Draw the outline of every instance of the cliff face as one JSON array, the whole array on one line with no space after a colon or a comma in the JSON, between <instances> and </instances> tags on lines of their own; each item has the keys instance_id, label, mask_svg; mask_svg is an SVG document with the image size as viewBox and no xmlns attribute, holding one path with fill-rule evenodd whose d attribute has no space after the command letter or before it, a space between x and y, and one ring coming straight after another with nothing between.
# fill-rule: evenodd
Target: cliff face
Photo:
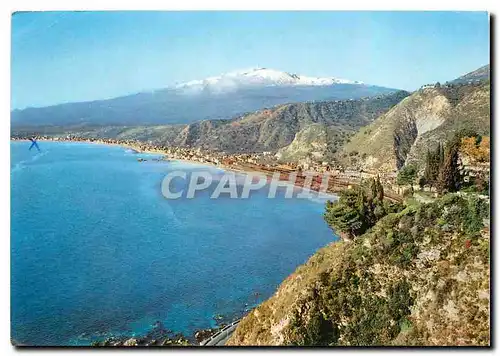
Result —
<instances>
[{"instance_id":1,"label":"cliff face","mask_svg":"<svg viewBox=\"0 0 500 356\"><path fill-rule=\"evenodd\" d=\"M284 281L273 296L254 310L242 320L227 345L431 345L489 345L489 232L488 205L478 198L449 195L434 203L410 207L398 214L391 214L380 220L372 230L351 242L338 242L321 249Z\"/></svg>"},{"instance_id":2,"label":"cliff face","mask_svg":"<svg viewBox=\"0 0 500 356\"><path fill-rule=\"evenodd\" d=\"M470 128L483 135L489 135L490 129L490 90L489 83L482 82L473 84L428 88L419 90L403 100L395 107L358 132L343 149L338 158L347 164L356 166L368 170L393 171L400 168L409 162L420 163L425 156L426 150L441 141L446 141L457 131L464 128Z\"/></svg>"}]
</instances>

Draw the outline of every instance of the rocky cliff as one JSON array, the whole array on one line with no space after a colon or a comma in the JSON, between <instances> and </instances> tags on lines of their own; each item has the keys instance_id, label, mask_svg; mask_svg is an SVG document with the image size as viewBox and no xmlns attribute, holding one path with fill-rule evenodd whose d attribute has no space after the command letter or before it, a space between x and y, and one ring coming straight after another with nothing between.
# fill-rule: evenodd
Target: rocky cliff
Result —
<instances>
[{"instance_id":1,"label":"rocky cliff","mask_svg":"<svg viewBox=\"0 0 500 356\"><path fill-rule=\"evenodd\" d=\"M470 129L482 135L490 135L490 82L475 82L470 84L449 84L445 86L437 86L420 89L402 101L388 112L382 115L369 125L360 129L344 147L342 151L337 157L346 164L356 166L365 170L393 171L399 169L409 162L420 163L425 156L427 149L450 138L457 131L463 129Z\"/></svg>"},{"instance_id":2,"label":"rocky cliff","mask_svg":"<svg viewBox=\"0 0 500 356\"><path fill-rule=\"evenodd\" d=\"M308 346L345 345L352 346L387 345L488 345L490 341L489 326L489 235L488 204L477 197L449 195L433 203L411 206L399 213L391 214L381 220L368 232L352 242L336 242L320 250L283 282L273 296L254 310L242 320L226 345L299 345Z\"/></svg>"},{"instance_id":3,"label":"rocky cliff","mask_svg":"<svg viewBox=\"0 0 500 356\"><path fill-rule=\"evenodd\" d=\"M323 146L334 147L342 144L347 133L354 132L388 110L409 94L405 92L397 92L386 95L370 98L355 100L297 103L281 105L273 108L260 110L231 120L212 120L197 122L186 127L174 141L176 145L195 147L232 153L241 152L251 152L276 151L289 145L295 140L301 141L304 137L310 147L297 148L298 144L287 151L287 159L295 160L294 150L299 149L301 157L304 151L313 153L317 145Z\"/></svg>"}]
</instances>

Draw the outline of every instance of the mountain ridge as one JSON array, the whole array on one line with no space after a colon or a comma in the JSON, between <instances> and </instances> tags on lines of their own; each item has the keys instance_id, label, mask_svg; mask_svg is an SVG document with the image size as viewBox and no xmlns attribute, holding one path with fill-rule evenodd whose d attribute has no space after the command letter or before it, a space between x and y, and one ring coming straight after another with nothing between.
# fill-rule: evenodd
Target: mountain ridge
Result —
<instances>
[{"instance_id":1,"label":"mountain ridge","mask_svg":"<svg viewBox=\"0 0 500 356\"><path fill-rule=\"evenodd\" d=\"M490 79L490 66L491 65L487 64L471 72L469 72L455 79L448 83L455 84L465 83L472 82L476 82L488 80Z\"/></svg>"},{"instance_id":2,"label":"mountain ridge","mask_svg":"<svg viewBox=\"0 0 500 356\"><path fill-rule=\"evenodd\" d=\"M279 151L283 160L296 161L312 155L319 159L323 156L329 157L359 128L368 124L410 94L404 90L393 93L355 100L324 101L283 104L237 116L230 120L213 119L200 121L189 124L124 127L104 127L65 129L39 128L40 134L57 134L64 135L70 133L85 137L141 140L160 145L199 148L206 150L230 153L246 153L250 152ZM300 152L293 152L293 148L297 146L297 141L307 137L309 148L298 147ZM323 148L318 152L317 141L320 136L323 138ZM291 150L285 149L294 142ZM315 131L320 133L319 137L314 136ZM25 132L32 132L28 127Z\"/></svg>"},{"instance_id":3,"label":"mountain ridge","mask_svg":"<svg viewBox=\"0 0 500 356\"><path fill-rule=\"evenodd\" d=\"M490 88L489 81L483 79L464 82L451 82L445 85L437 85L423 88L413 93L389 111L375 120L367 126L360 129L343 148L337 159L347 165L358 169L391 172L398 170L408 163L415 163L418 167L424 159L426 151L439 143L446 143L456 131L467 130L482 135L490 136Z\"/></svg>"},{"instance_id":4,"label":"mountain ridge","mask_svg":"<svg viewBox=\"0 0 500 356\"><path fill-rule=\"evenodd\" d=\"M178 84L174 86L175 88L186 89L192 89L205 90L208 88L212 88L221 90L226 89L232 90L236 86L254 85L277 86L325 86L337 84L364 84L363 82L333 77L313 77L262 67L260 68L251 68L246 70L234 71L211 77L199 80L194 80Z\"/></svg>"},{"instance_id":5,"label":"mountain ridge","mask_svg":"<svg viewBox=\"0 0 500 356\"><path fill-rule=\"evenodd\" d=\"M13 127L26 126L43 126L114 125L157 125L189 123L209 119L230 119L235 116L278 105L294 102L355 99L389 93L397 90L334 77L310 77L264 68L258 68L249 71L231 72L217 76L178 84L159 89L135 93L108 99L66 103L41 107L32 107L11 110L11 123Z\"/></svg>"}]
</instances>

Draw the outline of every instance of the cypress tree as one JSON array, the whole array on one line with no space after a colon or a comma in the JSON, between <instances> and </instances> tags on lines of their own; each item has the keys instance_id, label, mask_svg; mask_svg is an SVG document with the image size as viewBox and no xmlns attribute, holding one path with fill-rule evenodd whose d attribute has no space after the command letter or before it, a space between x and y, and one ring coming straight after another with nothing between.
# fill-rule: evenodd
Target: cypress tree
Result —
<instances>
[{"instance_id":1,"label":"cypress tree","mask_svg":"<svg viewBox=\"0 0 500 356\"><path fill-rule=\"evenodd\" d=\"M439 163L439 167L441 167L443 165L444 161L444 147L442 143L439 143L438 145Z\"/></svg>"},{"instance_id":2,"label":"cypress tree","mask_svg":"<svg viewBox=\"0 0 500 356\"><path fill-rule=\"evenodd\" d=\"M371 198L374 199L377 197L378 193L378 187L376 183L376 180L372 178L370 181Z\"/></svg>"},{"instance_id":3,"label":"cypress tree","mask_svg":"<svg viewBox=\"0 0 500 356\"><path fill-rule=\"evenodd\" d=\"M424 184L432 185L431 166L431 153L429 149L428 148L426 155L425 163L424 176L423 174Z\"/></svg>"},{"instance_id":4,"label":"cypress tree","mask_svg":"<svg viewBox=\"0 0 500 356\"><path fill-rule=\"evenodd\" d=\"M379 202L382 203L383 203L384 197L384 191L383 186L381 183L380 178L377 174L377 183L376 181L377 189L377 197Z\"/></svg>"},{"instance_id":5,"label":"cypress tree","mask_svg":"<svg viewBox=\"0 0 500 356\"><path fill-rule=\"evenodd\" d=\"M424 176L423 176L425 184L429 185L432 187L436 186L440 170L444 163L444 147L440 142L434 151L428 150L426 156L426 160L424 172Z\"/></svg>"},{"instance_id":6,"label":"cypress tree","mask_svg":"<svg viewBox=\"0 0 500 356\"><path fill-rule=\"evenodd\" d=\"M444 161L438 175L437 186L439 193L454 192L459 189L461 179L460 174L458 167L458 145L456 140L452 140L449 144L444 157Z\"/></svg>"}]
</instances>

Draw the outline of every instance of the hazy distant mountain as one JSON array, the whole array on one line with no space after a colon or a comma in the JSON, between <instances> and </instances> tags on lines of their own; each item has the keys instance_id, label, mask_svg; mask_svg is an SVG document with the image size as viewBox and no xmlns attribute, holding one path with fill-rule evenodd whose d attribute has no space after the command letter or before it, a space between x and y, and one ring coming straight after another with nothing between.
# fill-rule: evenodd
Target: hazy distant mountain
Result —
<instances>
[{"instance_id":1,"label":"hazy distant mountain","mask_svg":"<svg viewBox=\"0 0 500 356\"><path fill-rule=\"evenodd\" d=\"M41 127L31 128L25 131L13 129L13 135L45 134L64 137L69 134L90 138L110 138L145 141L161 145L201 148L205 150L222 151L230 153L277 151L281 161L299 161L310 159L322 161L328 159L349 140L350 136L358 130L389 110L410 94L404 90L388 94L355 100L329 101L283 104L267 109L260 110L228 120L204 120L189 124L145 126L107 126L70 128L52 127Z\"/></svg>"},{"instance_id":2,"label":"hazy distant mountain","mask_svg":"<svg viewBox=\"0 0 500 356\"><path fill-rule=\"evenodd\" d=\"M450 83L455 84L464 83L468 83L480 81L489 80L490 78L490 65L488 64L474 71L468 73L450 82Z\"/></svg>"},{"instance_id":3,"label":"hazy distant mountain","mask_svg":"<svg viewBox=\"0 0 500 356\"><path fill-rule=\"evenodd\" d=\"M393 92L394 89L364 84L360 82L335 78L322 78L310 77L262 68L245 71L234 72L215 77L179 84L168 88L105 100L63 104L40 108L31 108L11 111L12 127L53 125L66 126L95 125L148 125L188 123L205 119L228 119L241 114L281 104L295 102L353 99Z\"/></svg>"}]
</instances>

